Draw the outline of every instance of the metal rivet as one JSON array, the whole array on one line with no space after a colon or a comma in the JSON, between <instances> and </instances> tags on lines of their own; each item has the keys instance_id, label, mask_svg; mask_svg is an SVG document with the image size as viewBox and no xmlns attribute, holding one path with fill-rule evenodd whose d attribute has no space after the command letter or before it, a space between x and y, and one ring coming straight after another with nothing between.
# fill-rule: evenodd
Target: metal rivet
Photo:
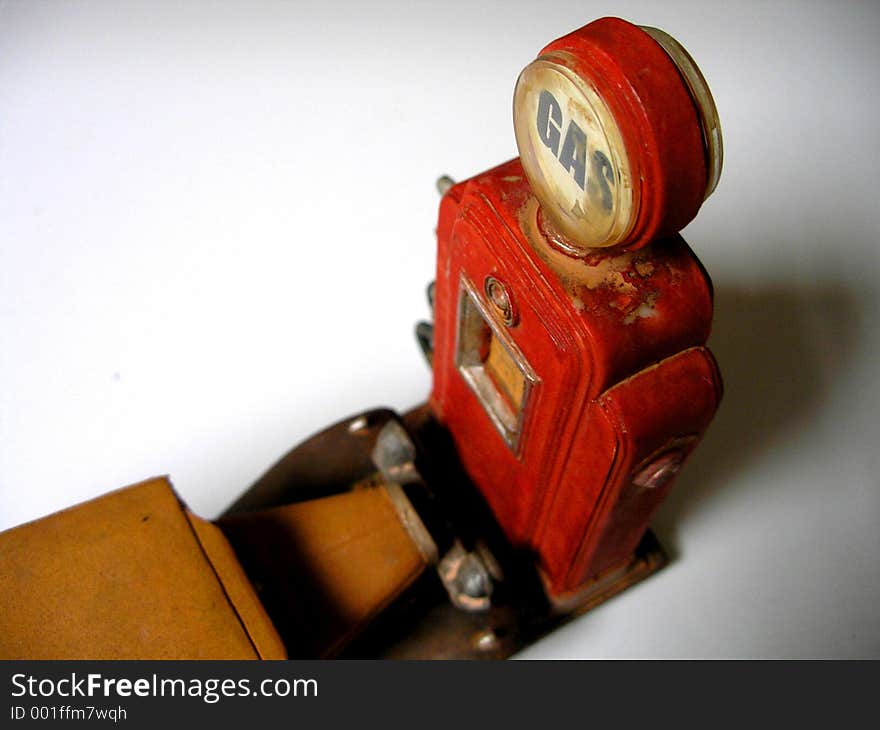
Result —
<instances>
[{"instance_id":1,"label":"metal rivet","mask_svg":"<svg viewBox=\"0 0 880 730\"><path fill-rule=\"evenodd\" d=\"M451 187L455 185L455 181L451 177L447 175L443 175L437 179L436 184L437 189L440 195L444 195Z\"/></svg>"},{"instance_id":2,"label":"metal rivet","mask_svg":"<svg viewBox=\"0 0 880 730\"><path fill-rule=\"evenodd\" d=\"M421 480L415 466L416 450L405 429L396 420L390 420L379 431L371 456L374 463L386 480L390 482L402 485Z\"/></svg>"}]
</instances>

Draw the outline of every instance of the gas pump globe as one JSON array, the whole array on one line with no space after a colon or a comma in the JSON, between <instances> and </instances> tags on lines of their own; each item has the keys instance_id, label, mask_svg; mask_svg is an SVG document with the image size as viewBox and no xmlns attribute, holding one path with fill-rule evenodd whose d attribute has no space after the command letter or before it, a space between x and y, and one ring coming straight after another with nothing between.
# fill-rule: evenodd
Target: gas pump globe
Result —
<instances>
[{"instance_id":1,"label":"gas pump globe","mask_svg":"<svg viewBox=\"0 0 880 730\"><path fill-rule=\"evenodd\" d=\"M603 19L549 44L520 75L514 95L514 123L522 167L549 223L558 246L572 253L613 246L635 249L677 232L690 221L717 184L722 162L721 134L714 103L702 75L685 50L667 34L654 28L639 28L615 19Z\"/></svg>"},{"instance_id":2,"label":"gas pump globe","mask_svg":"<svg viewBox=\"0 0 880 730\"><path fill-rule=\"evenodd\" d=\"M71 577L72 591L53 618L41 603L39 624L24 632L29 601L40 603L40 565L49 582L59 539L79 549L92 525L112 525L113 543L83 566L128 559L142 545L146 560L197 561L207 558L212 570L201 589L216 611L230 613L261 642L220 641L215 627L204 646L199 626L164 626L172 656L411 657L503 657L656 571L666 560L648 524L716 412L722 389L718 368L706 345L712 318L712 287L708 275L679 233L717 186L722 164L721 130L708 86L688 52L663 31L605 17L552 42L520 73L512 102L518 157L459 183L441 178L436 278L428 290L434 320L417 325L417 335L433 372L429 401L401 416L383 408L347 418L299 445L276 464L212 525L184 511L165 480L154 480L64 512L65 532L56 516L0 534L8 555L28 568L4 577L17 601L0 612L0 656L61 658L158 655L120 627L101 640L82 629L98 582L121 579L119 612L141 611L150 618L121 621L123 628L172 614L167 604L191 585L155 587L121 569ZM171 544L171 537L148 530L172 530L177 523L191 527L170 556L153 555L151 546ZM182 518L126 521L123 512L148 508ZM211 592L214 579L222 584L225 602ZM49 621L70 631L40 632Z\"/></svg>"}]
</instances>

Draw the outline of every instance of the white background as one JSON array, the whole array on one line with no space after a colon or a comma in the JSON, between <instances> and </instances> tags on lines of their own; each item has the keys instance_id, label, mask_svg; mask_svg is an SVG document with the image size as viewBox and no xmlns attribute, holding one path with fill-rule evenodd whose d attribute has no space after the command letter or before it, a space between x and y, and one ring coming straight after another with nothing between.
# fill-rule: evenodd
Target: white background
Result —
<instances>
[{"instance_id":1,"label":"white background","mask_svg":"<svg viewBox=\"0 0 880 730\"><path fill-rule=\"evenodd\" d=\"M666 570L524 652L526 657L809 657L880 656L878 367L880 280L877 122L880 12L874 3L507 2L167 3L7 2L0 4L0 528L9 527L152 475L170 473L180 494L199 515L215 516L287 449L317 429L364 408L386 405L403 410L425 399L431 380L412 337L413 322L427 315L423 287L433 276L437 175L465 178L515 155L510 103L516 75L547 41L609 13L672 32L697 59L716 96L725 135L726 164L718 190L684 234L716 280L717 314L712 343L726 379L726 395L718 418L658 518L657 531L676 559Z\"/></svg>"}]
</instances>

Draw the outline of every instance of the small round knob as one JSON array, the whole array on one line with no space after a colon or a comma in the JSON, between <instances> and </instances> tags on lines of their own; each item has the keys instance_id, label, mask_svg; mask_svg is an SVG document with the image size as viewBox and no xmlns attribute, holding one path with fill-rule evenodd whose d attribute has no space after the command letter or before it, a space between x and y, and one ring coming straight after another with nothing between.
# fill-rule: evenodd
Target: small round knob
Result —
<instances>
[{"instance_id":1,"label":"small round knob","mask_svg":"<svg viewBox=\"0 0 880 730\"><path fill-rule=\"evenodd\" d=\"M639 470L634 476L632 481L637 486L648 489L655 489L661 486L678 473L683 463L686 453L678 448L664 453Z\"/></svg>"}]
</instances>

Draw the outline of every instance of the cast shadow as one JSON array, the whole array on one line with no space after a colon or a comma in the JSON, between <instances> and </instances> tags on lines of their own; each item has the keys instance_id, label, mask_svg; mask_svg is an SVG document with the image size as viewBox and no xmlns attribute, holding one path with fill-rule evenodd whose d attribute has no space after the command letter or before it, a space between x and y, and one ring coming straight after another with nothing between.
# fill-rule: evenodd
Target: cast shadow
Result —
<instances>
[{"instance_id":1,"label":"cast shadow","mask_svg":"<svg viewBox=\"0 0 880 730\"><path fill-rule=\"evenodd\" d=\"M747 465L771 456L802 429L808 429L851 363L860 341L860 332L867 303L843 285L782 284L761 288L723 281L716 284L713 332L709 344L718 361L724 383L724 396L718 412L703 441L695 451L660 511L653 525L672 560L680 556L677 536L699 512L712 508L713 499L732 484L734 476ZM773 489L772 483L761 488Z\"/></svg>"}]
</instances>

